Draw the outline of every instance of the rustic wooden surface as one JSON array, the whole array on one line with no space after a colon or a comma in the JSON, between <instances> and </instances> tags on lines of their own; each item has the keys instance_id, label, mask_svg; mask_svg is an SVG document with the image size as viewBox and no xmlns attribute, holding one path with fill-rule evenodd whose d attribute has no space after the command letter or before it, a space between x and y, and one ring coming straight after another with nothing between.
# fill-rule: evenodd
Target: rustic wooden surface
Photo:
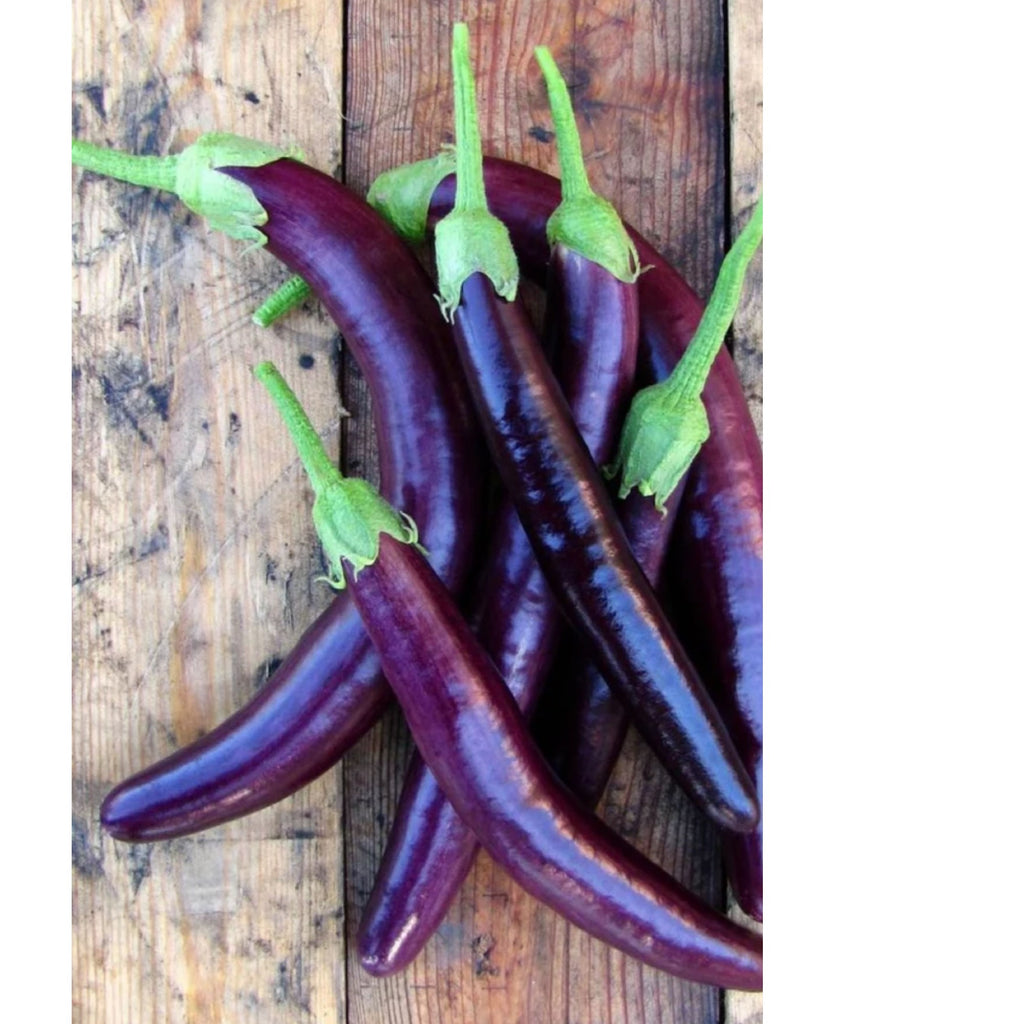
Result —
<instances>
[{"instance_id":1,"label":"rustic wooden surface","mask_svg":"<svg viewBox=\"0 0 1024 1024\"><path fill-rule=\"evenodd\" d=\"M137 847L112 842L98 827L99 801L116 781L198 737L249 698L330 597L314 580L322 565L309 528L307 492L289 446L248 370L261 357L277 361L352 470L375 476L366 391L333 325L313 304L269 332L251 326L249 311L286 273L266 254L247 254L165 197L74 172L73 441L73 1013L80 1024L165 1022L570 1022L577 1024L759 1021L761 996L732 997L649 970L584 935L523 894L483 855L437 937L404 975L381 981L361 972L353 952L354 933L384 845L410 745L401 717L392 711L335 769L278 806L195 837ZM734 0L727 23L718 3L487 3L471 14L449 2L326 0L262 4L73 1L73 131L81 138L147 153L174 152L207 130L233 131L303 147L309 161L362 190L385 167L432 153L451 136L448 50L452 20L469 17L486 150L557 171L550 121L531 46L549 44L574 92L592 181L707 295L729 234L760 190L760 8L756 0ZM715 838L632 734L600 812L645 852L722 907L726 899ZM755 415L761 406L758 275L735 336L738 361Z\"/></svg>"}]
</instances>

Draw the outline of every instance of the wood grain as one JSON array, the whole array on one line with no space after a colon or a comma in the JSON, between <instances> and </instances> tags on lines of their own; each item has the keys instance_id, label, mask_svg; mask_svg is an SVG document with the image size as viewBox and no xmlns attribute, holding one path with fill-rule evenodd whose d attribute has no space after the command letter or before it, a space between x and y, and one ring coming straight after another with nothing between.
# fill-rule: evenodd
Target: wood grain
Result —
<instances>
[{"instance_id":1,"label":"wood grain","mask_svg":"<svg viewBox=\"0 0 1024 1024\"><path fill-rule=\"evenodd\" d=\"M319 369L303 392L317 424L337 447L339 402L331 381L337 331L318 311L294 318L283 332L260 334L248 320L255 298L285 275L267 255L243 253L166 197L74 173L73 694L74 705L73 888L74 1020L85 1022L294 1021L299 1013L330 1022L344 1016L342 848L337 780L327 777L281 806L191 839L136 847L114 843L98 829L99 801L113 783L202 734L246 700L328 598L313 582L320 556L298 514L307 492L286 438L262 427L273 419L249 367L268 356L297 376L299 354L310 355ZM148 154L176 151L207 129L233 130L285 141L301 139L313 163L333 168L341 155L342 22L340 5L119 4L82 0L74 4L73 124L78 136Z\"/></svg>"},{"instance_id":2,"label":"wood grain","mask_svg":"<svg viewBox=\"0 0 1024 1024\"><path fill-rule=\"evenodd\" d=\"M759 1020L760 996L723 1004L719 992L649 971L583 934L525 895L483 854L435 939L404 975L383 981L362 973L354 952L355 929L379 863L411 745L402 717L392 710L332 773L275 807L192 838L138 847L114 843L98 827L98 804L113 783L199 736L244 702L330 598L313 580L322 565L305 516L309 497L291 451L249 369L259 358L274 358L297 387L316 424L353 472L377 477L367 388L332 324L312 305L268 332L251 326L249 312L286 273L264 254L245 254L168 198L74 172L73 519L73 902L74 1018L78 1023L344 1021L609 1024ZM252 5L74 0L73 127L79 137L144 153L174 152L206 130L234 131L304 147L308 160L361 190L387 166L430 154L451 138L450 28L465 7L442 0L315 0ZM700 293L707 294L725 246L728 220L749 205L761 155L736 142L738 95L760 84L759 6L732 0L727 41L723 10L712 0L636 5L617 0L565 4L520 0L479 5L469 17L485 149L558 173L550 120L532 46L547 43L572 86L592 182L677 265ZM714 902L726 898L715 838L636 736L631 735L600 812L633 843ZM752 405L760 395L760 328L737 328L735 345ZM755 45L736 25L757 16L757 60L743 58Z\"/></svg>"},{"instance_id":3,"label":"wood grain","mask_svg":"<svg viewBox=\"0 0 1024 1024\"><path fill-rule=\"evenodd\" d=\"M735 238L746 222L755 203L762 193L762 107L762 9L760 0L729 0L729 103L730 145L731 237ZM762 412L763 294L763 250L759 249L750 265L743 297L732 327L732 351L759 436L763 433Z\"/></svg>"}]
</instances>

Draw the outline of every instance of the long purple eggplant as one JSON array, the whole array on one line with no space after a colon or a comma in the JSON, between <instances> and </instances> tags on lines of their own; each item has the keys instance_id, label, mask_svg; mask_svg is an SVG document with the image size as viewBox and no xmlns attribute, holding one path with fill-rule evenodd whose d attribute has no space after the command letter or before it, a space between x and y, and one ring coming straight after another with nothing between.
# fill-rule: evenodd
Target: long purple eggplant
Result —
<instances>
[{"instance_id":1,"label":"long purple eggplant","mask_svg":"<svg viewBox=\"0 0 1024 1024\"><path fill-rule=\"evenodd\" d=\"M621 469L620 497L635 488L642 494L651 495L657 508L674 492L711 430L702 396L708 375L739 305L747 269L763 238L763 200L759 200L724 258L697 331L679 362L664 379L639 391L632 400L610 471L617 475ZM732 666L713 663L717 676L732 671L740 684L723 708L760 788L762 784L761 673L761 620L758 605L737 610L738 615L750 617L756 635L738 644L736 637L694 635L690 626L690 641L720 655L725 650L740 650L748 661ZM738 902L760 921L762 914L761 834L757 833L746 844L726 844L727 868ZM747 558L731 571L751 573L748 590L760 593L761 548L760 519L736 516L731 523L734 550L744 550ZM679 581L683 589L695 590L688 581Z\"/></svg>"},{"instance_id":2,"label":"long purple eggplant","mask_svg":"<svg viewBox=\"0 0 1024 1024\"><path fill-rule=\"evenodd\" d=\"M638 334L637 274L639 266L634 249L611 205L593 193L588 183L567 90L548 51L537 51L548 82L562 168L562 200L547 229L552 252L548 276L545 343L570 409L593 460L599 465L611 459L633 388ZM414 753L375 884L361 916L357 941L361 962L370 973L380 976L394 973L410 963L437 928L472 864L478 845L472 830L462 821L419 756ZM528 720L553 657L562 617L511 503L507 498L497 518L499 526L479 601L474 607L473 630Z\"/></svg>"},{"instance_id":3,"label":"long purple eggplant","mask_svg":"<svg viewBox=\"0 0 1024 1024\"><path fill-rule=\"evenodd\" d=\"M316 493L313 516L335 579L353 594L422 756L455 808L492 855L528 892L595 936L654 967L694 981L726 987L759 990L762 983L761 937L740 927L700 901L585 810L561 786L530 737L524 717L443 584L417 550L416 526L384 503L374 504L365 481L341 478L295 398L273 368L263 363L255 372L267 386L294 438Z\"/></svg>"},{"instance_id":4,"label":"long purple eggplant","mask_svg":"<svg viewBox=\"0 0 1024 1024\"><path fill-rule=\"evenodd\" d=\"M630 719L625 708L609 687L597 665L577 643L565 642L560 649L551 676L558 683L546 687L538 706L534 730L545 756L567 787L588 807L596 806L606 787L626 736ZM663 512L659 512L648 498L634 492L614 503L634 556L652 586L657 584L668 556L672 529L682 498L681 487L666 500Z\"/></svg>"},{"instance_id":5,"label":"long purple eggplant","mask_svg":"<svg viewBox=\"0 0 1024 1024\"><path fill-rule=\"evenodd\" d=\"M256 146L258 166L245 166L253 144L224 135L200 140L214 155L203 158L227 179L234 209L245 208L248 221L228 225L235 236L258 242L265 233L268 250L308 281L329 311L358 362L371 391L383 493L415 516L440 577L457 592L466 578L475 553L483 468L470 407L429 282L418 261L378 215L342 184L300 162ZM353 603L342 594L323 612L252 701L199 740L122 782L108 795L101 808L102 825L119 840L148 841L186 834L236 818L281 800L325 771L374 723L389 702L391 693ZM75 143L72 159L85 167L142 184L174 189L176 157L156 163Z\"/></svg>"},{"instance_id":6,"label":"long purple eggplant","mask_svg":"<svg viewBox=\"0 0 1024 1024\"><path fill-rule=\"evenodd\" d=\"M606 678L630 708L634 720L670 772L717 825L736 831L750 831L759 819L756 792L716 710L660 608L651 587L630 552L599 470L590 459L516 292L519 271L506 228L487 209L466 29L457 25L452 46L456 97L456 199L452 213L438 224L434 235L441 307L452 315L455 341L493 461L515 504L542 568L568 619L589 645Z\"/></svg>"},{"instance_id":7,"label":"long purple eggplant","mask_svg":"<svg viewBox=\"0 0 1024 1024\"><path fill-rule=\"evenodd\" d=\"M762 450L732 358L723 348L714 361L703 394L711 431L688 475L674 532L680 540L670 548L671 576L687 583L686 620L676 622L677 631L701 658L700 667L711 694L730 725L747 772L757 782L759 801L762 790ZM638 282L640 301L640 342L637 379L641 382L664 380L679 360L700 322L704 304L679 274L638 232L628 226L645 270ZM489 206L508 228L522 270L533 280L543 282L549 260L544 226L559 201L559 180L532 167L496 158L484 158L483 171ZM455 205L454 159L447 151L435 158L387 172L373 183L367 198L410 240L421 240ZM595 689L582 691L572 720L566 721L560 735L561 763L572 772L573 783L594 791L605 786L625 734L624 710L608 697L600 674L594 674ZM724 836L730 884L744 911L760 920L762 823L743 837ZM601 736L602 742L586 747L588 737Z\"/></svg>"}]
</instances>

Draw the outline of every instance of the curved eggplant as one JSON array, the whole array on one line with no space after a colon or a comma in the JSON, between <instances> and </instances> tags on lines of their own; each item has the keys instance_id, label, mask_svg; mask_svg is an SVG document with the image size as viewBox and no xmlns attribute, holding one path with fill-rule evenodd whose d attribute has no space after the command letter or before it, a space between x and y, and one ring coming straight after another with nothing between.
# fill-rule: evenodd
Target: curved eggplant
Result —
<instances>
[{"instance_id":1,"label":"curved eggplant","mask_svg":"<svg viewBox=\"0 0 1024 1024\"><path fill-rule=\"evenodd\" d=\"M217 168L233 181L244 184L266 214L260 225L270 251L309 282L339 327L370 387L378 442L382 488L388 497L416 516L435 567L452 589L459 590L474 559L484 472L474 421L461 377L426 274L409 249L364 201L335 180L294 159L272 159L257 166L223 163ZM329 768L374 723L390 700L390 691L352 601L342 594L326 609L252 701L199 740L122 782L104 799L101 822L116 839L147 841L186 834L248 814L284 798ZM77 143L78 162L108 173L106 153ZM242 140L227 139L237 149Z\"/></svg>"},{"instance_id":2,"label":"curved eggplant","mask_svg":"<svg viewBox=\"0 0 1024 1024\"><path fill-rule=\"evenodd\" d=\"M652 966L695 981L733 988L760 990L762 982L762 939L705 905L581 806L558 781L532 740L519 708L445 587L418 550L415 524L379 499L362 480L344 479L331 463L299 403L273 368L264 363L255 371L271 393L298 446L316 495L312 513L337 585L346 586L356 602L422 756L455 809L497 861L530 893L591 934Z\"/></svg>"}]
</instances>

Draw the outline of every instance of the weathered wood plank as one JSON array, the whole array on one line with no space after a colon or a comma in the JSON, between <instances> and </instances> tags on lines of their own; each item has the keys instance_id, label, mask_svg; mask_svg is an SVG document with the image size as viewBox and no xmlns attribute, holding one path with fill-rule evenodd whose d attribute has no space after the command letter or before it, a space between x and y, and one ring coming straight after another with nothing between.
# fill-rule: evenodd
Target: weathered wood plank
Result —
<instances>
[{"instance_id":1,"label":"weathered wood plank","mask_svg":"<svg viewBox=\"0 0 1024 1024\"><path fill-rule=\"evenodd\" d=\"M334 1022L344 1013L338 786L330 776L277 808L192 839L135 847L112 842L97 825L100 799L114 782L200 735L245 701L328 598L310 582L321 561L305 527L296 528L306 491L284 435L264 428L274 417L249 371L258 357L270 357L298 377L300 354L310 355L328 381L336 331L319 312L296 317L282 333L260 335L248 320L256 296L284 277L281 268L261 253L249 257L162 196L74 173L74 573L73 1015L80 1022L294 1021L298 1015ZM260 5L115 3L79 0L73 4L73 124L79 137L144 153L174 152L205 130L238 131L285 141L300 138L314 163L331 168L341 159L342 14L338 3ZM316 423L336 442L339 407L334 387L320 384L306 394Z\"/></svg>"},{"instance_id":2,"label":"weathered wood plank","mask_svg":"<svg viewBox=\"0 0 1024 1024\"><path fill-rule=\"evenodd\" d=\"M732 214L731 237L735 237L749 218L749 212L762 192L762 8L760 0L729 0L729 78L731 210ZM762 292L763 256L759 249L748 271L748 282L732 328L733 353L758 432L762 432L762 407L763 299Z\"/></svg>"}]
</instances>

